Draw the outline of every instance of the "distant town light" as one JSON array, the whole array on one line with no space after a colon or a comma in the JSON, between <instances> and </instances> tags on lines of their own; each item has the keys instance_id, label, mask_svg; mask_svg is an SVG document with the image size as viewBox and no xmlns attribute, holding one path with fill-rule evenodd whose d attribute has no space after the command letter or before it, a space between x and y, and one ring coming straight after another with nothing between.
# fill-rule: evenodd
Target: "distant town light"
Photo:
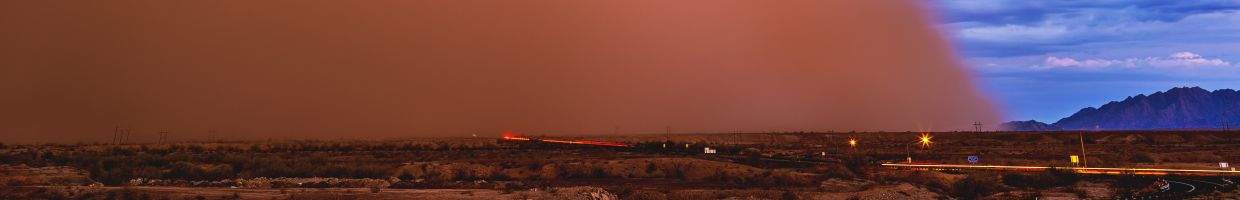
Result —
<instances>
[{"instance_id":1,"label":"distant town light","mask_svg":"<svg viewBox=\"0 0 1240 200\"><path fill-rule=\"evenodd\" d=\"M857 141L856 139L850 139L849 138L848 143L850 146L851 147L856 147L858 142Z\"/></svg>"}]
</instances>

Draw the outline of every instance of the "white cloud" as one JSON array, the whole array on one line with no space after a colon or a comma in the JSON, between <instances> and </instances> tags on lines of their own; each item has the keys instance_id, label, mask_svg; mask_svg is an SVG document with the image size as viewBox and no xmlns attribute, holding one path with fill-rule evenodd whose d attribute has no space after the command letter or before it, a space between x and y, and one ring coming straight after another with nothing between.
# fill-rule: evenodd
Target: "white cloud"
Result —
<instances>
[{"instance_id":1,"label":"white cloud","mask_svg":"<svg viewBox=\"0 0 1240 200\"><path fill-rule=\"evenodd\" d=\"M1219 59L1209 59L1205 58L1200 55L1190 52L1178 52L1173 54L1167 59L1156 59L1147 58L1146 62L1152 66L1167 67L1185 67L1208 66L1230 66L1230 62Z\"/></svg>"},{"instance_id":2,"label":"white cloud","mask_svg":"<svg viewBox=\"0 0 1240 200\"><path fill-rule=\"evenodd\" d=\"M1056 67L1079 67L1096 68L1112 66L1113 65L1123 63L1123 61L1115 60L1096 59L1078 60L1071 58L1064 57L1064 58L1049 56L1044 62L1044 66L1053 68Z\"/></svg>"},{"instance_id":3,"label":"white cloud","mask_svg":"<svg viewBox=\"0 0 1240 200\"><path fill-rule=\"evenodd\" d=\"M1029 26L1008 24L1000 26L988 26L965 28L958 33L960 37L967 39L998 42L1034 41L1055 40L1063 37L1069 33L1067 27L1062 26L1045 24L1038 26Z\"/></svg>"},{"instance_id":4,"label":"white cloud","mask_svg":"<svg viewBox=\"0 0 1240 200\"><path fill-rule=\"evenodd\" d=\"M1224 67L1231 66L1230 62L1216 58L1206 58L1198 54L1190 52L1177 52L1165 57L1152 57L1138 58L1116 59L1080 59L1065 57L1048 56L1041 65L1035 65L1033 69L1072 68L1097 69L1115 67L1125 67L1129 68L1138 67L1181 68L1206 67Z\"/></svg>"}]
</instances>

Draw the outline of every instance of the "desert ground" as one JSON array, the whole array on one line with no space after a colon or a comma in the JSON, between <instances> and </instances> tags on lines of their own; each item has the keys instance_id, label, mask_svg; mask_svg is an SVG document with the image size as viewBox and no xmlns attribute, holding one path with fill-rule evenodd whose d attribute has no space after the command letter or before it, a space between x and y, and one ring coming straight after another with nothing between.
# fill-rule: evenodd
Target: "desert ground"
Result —
<instances>
[{"instance_id":1,"label":"desert ground","mask_svg":"<svg viewBox=\"0 0 1240 200\"><path fill-rule=\"evenodd\" d=\"M498 137L423 138L375 140L189 141L161 143L2 144L0 148L0 199L1095 199L1162 198L1232 199L1240 197L1230 176L1091 175L1054 170L1040 172L912 170L883 167L879 164L907 162L980 165L1073 166L1067 156L1080 155L1082 142L1089 167L1137 167L1191 169L1218 169L1219 162L1240 161L1240 133L1221 131L1162 131L1154 132L897 132L695 133L568 136L520 136L529 140L512 140ZM546 141L601 141L621 143L625 147L554 143ZM929 146L918 142L923 134L931 137ZM976 164L968 161L968 156L977 156Z\"/></svg>"}]
</instances>

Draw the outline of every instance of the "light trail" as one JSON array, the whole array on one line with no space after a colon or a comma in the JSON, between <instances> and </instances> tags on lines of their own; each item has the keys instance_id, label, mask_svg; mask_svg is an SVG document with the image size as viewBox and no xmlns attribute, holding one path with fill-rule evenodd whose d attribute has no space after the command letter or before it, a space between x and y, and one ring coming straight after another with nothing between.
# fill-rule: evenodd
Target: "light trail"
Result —
<instances>
[{"instance_id":1,"label":"light trail","mask_svg":"<svg viewBox=\"0 0 1240 200\"><path fill-rule=\"evenodd\" d=\"M1119 168L1079 167L1053 167L1057 169L1071 170L1076 173L1085 174L1112 174L1116 175L1123 174L1154 175L1183 174L1205 174L1228 175L1240 175L1240 171L1220 170L1179 169L1138 168ZM1052 169L1052 167L1036 166L1014 166L992 165L968 165L946 164L910 164L886 163L880 165L890 167L927 168L950 169L968 169L989 170L1012 171L1042 171Z\"/></svg>"},{"instance_id":2,"label":"light trail","mask_svg":"<svg viewBox=\"0 0 1240 200\"><path fill-rule=\"evenodd\" d=\"M1167 182L1172 183L1176 183L1189 186L1190 188L1186 193L1191 193L1197 189L1194 185L1182 182L1169 180L1166 180Z\"/></svg>"},{"instance_id":3,"label":"light trail","mask_svg":"<svg viewBox=\"0 0 1240 200\"><path fill-rule=\"evenodd\" d=\"M539 139L537 141L545 142L566 144L587 145L599 146L616 147L631 147L630 145L622 143L616 142L599 141L581 140L577 141L569 140L540 139ZM528 138L515 136L503 136L502 138L506 140L530 141L534 141L535 139Z\"/></svg>"},{"instance_id":4,"label":"light trail","mask_svg":"<svg viewBox=\"0 0 1240 200\"><path fill-rule=\"evenodd\" d=\"M1223 187L1224 185L1222 184L1209 181L1199 180L1198 179L1182 178L1183 180L1195 182L1204 183L1212 185L1219 187Z\"/></svg>"}]
</instances>

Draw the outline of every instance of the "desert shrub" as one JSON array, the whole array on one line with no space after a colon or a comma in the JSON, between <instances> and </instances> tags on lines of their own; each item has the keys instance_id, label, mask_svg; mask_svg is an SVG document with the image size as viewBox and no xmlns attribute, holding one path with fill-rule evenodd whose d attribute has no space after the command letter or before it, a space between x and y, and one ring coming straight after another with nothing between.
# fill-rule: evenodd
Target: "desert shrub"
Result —
<instances>
[{"instance_id":1,"label":"desert shrub","mask_svg":"<svg viewBox=\"0 0 1240 200\"><path fill-rule=\"evenodd\" d=\"M544 165L539 171L539 175L538 177L542 180L555 180L559 178L561 170L559 170L559 167L554 165Z\"/></svg>"},{"instance_id":2,"label":"desert shrub","mask_svg":"<svg viewBox=\"0 0 1240 200\"><path fill-rule=\"evenodd\" d=\"M795 192L791 191L784 191L782 195L781 194L781 199L786 200L795 200L800 199L798 195Z\"/></svg>"},{"instance_id":3,"label":"desert shrub","mask_svg":"<svg viewBox=\"0 0 1240 200\"><path fill-rule=\"evenodd\" d=\"M844 166L848 169L850 173L855 174L865 174L865 168L875 165L873 159L867 156L851 156L843 161Z\"/></svg>"},{"instance_id":4,"label":"desert shrub","mask_svg":"<svg viewBox=\"0 0 1240 200\"><path fill-rule=\"evenodd\" d=\"M398 178L396 179L407 181L414 180L415 178L413 174L411 172L405 171L402 170L396 177Z\"/></svg>"},{"instance_id":5,"label":"desert shrub","mask_svg":"<svg viewBox=\"0 0 1240 200\"><path fill-rule=\"evenodd\" d=\"M1161 155L1161 159L1158 161L1167 162L1216 162L1220 160L1224 160L1224 158L1219 156L1212 152L1178 152L1174 153L1166 153Z\"/></svg>"},{"instance_id":6,"label":"desert shrub","mask_svg":"<svg viewBox=\"0 0 1240 200\"><path fill-rule=\"evenodd\" d=\"M893 177L888 177L900 181L922 185L932 190L939 192L948 192L952 191L952 187L955 182L940 172L932 171L915 171L910 173Z\"/></svg>"},{"instance_id":7,"label":"desert shrub","mask_svg":"<svg viewBox=\"0 0 1240 200\"><path fill-rule=\"evenodd\" d=\"M1004 184L1011 186L1018 187L1044 189L1059 186L1071 185L1080 180L1080 177L1074 173L1060 169L1052 168L1044 172L1032 175L1020 174L1005 174L1002 179Z\"/></svg>"},{"instance_id":8,"label":"desert shrub","mask_svg":"<svg viewBox=\"0 0 1240 200\"><path fill-rule=\"evenodd\" d=\"M1089 197L1089 192L1075 185L1071 186L1066 188L1067 191L1076 195L1081 198L1085 198Z\"/></svg>"},{"instance_id":9,"label":"desert shrub","mask_svg":"<svg viewBox=\"0 0 1240 200\"><path fill-rule=\"evenodd\" d=\"M668 195L658 191L642 190L636 190L621 196L623 199L636 200L664 200L669 199Z\"/></svg>"},{"instance_id":10,"label":"desert shrub","mask_svg":"<svg viewBox=\"0 0 1240 200\"><path fill-rule=\"evenodd\" d=\"M462 181L471 181L476 180L472 173L464 169L458 169L454 171L455 175L453 176L455 180Z\"/></svg>"},{"instance_id":11,"label":"desert shrub","mask_svg":"<svg viewBox=\"0 0 1240 200\"><path fill-rule=\"evenodd\" d=\"M489 177L490 180L497 181L505 181L512 180L512 177L500 170L495 170L493 171L492 171Z\"/></svg>"},{"instance_id":12,"label":"desert shrub","mask_svg":"<svg viewBox=\"0 0 1240 200\"><path fill-rule=\"evenodd\" d=\"M671 192L667 195L667 199L672 200L689 200L710 199L721 199L715 195L700 192L688 191L675 191Z\"/></svg>"},{"instance_id":13,"label":"desert shrub","mask_svg":"<svg viewBox=\"0 0 1240 200\"><path fill-rule=\"evenodd\" d=\"M398 182L393 183L387 188L406 189L417 189L430 188L434 185L430 182L422 182L404 181L400 181Z\"/></svg>"},{"instance_id":14,"label":"desert shrub","mask_svg":"<svg viewBox=\"0 0 1240 200\"><path fill-rule=\"evenodd\" d=\"M1128 159L1130 162L1145 163L1152 163L1159 162L1159 159L1157 155L1151 153L1145 152L1141 152L1139 153L1135 153Z\"/></svg>"},{"instance_id":15,"label":"desert shrub","mask_svg":"<svg viewBox=\"0 0 1240 200\"><path fill-rule=\"evenodd\" d=\"M981 173L977 174L972 174L961 180L953 184L952 194L957 197L964 199L975 199L1004 191L1003 184L998 175L991 173Z\"/></svg>"},{"instance_id":16,"label":"desert shrub","mask_svg":"<svg viewBox=\"0 0 1240 200\"><path fill-rule=\"evenodd\" d=\"M835 165L829 164L824 165L818 165L813 168L811 172L815 173L822 174L827 177L840 178L853 178L858 177L856 173L846 165L842 165L836 164Z\"/></svg>"},{"instance_id":17,"label":"desert shrub","mask_svg":"<svg viewBox=\"0 0 1240 200\"><path fill-rule=\"evenodd\" d=\"M793 171L785 170L776 170L769 173L768 178L773 181L773 185L778 186L808 186L814 184L814 180L810 177L797 173Z\"/></svg>"}]
</instances>

